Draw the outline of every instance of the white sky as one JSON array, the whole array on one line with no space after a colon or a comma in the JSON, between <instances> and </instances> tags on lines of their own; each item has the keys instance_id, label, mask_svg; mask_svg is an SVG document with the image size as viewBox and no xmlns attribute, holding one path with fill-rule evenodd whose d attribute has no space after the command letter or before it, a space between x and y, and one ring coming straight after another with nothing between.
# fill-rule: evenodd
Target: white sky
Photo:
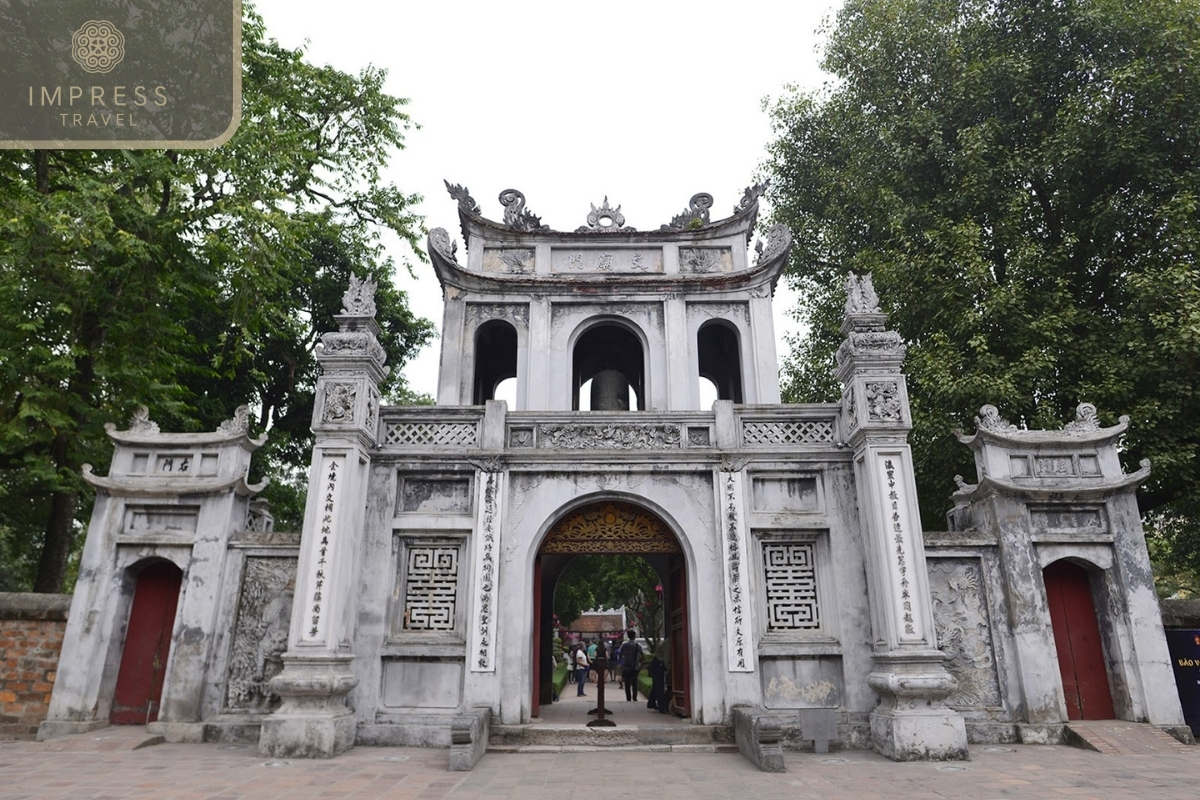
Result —
<instances>
[{"instance_id":1,"label":"white sky","mask_svg":"<svg viewBox=\"0 0 1200 800\"><path fill-rule=\"evenodd\" d=\"M406 110L421 129L408 133L406 150L393 156L386 179L425 198L419 210L429 227L443 227L460 239L456 206L443 187L443 178L466 185L489 219L501 219L498 193L512 187L525 194L527 207L555 230L573 230L584 223L591 203L621 205L628 226L653 230L686 208L692 194L709 191L715 198L713 219L727 217L764 159L771 126L761 101L781 96L787 84L817 89L827 77L818 69L819 28L841 3L834 1L650 2L640 7L571 2L384 2L364 0L253 0L271 37L292 48L307 43L308 60L356 73L369 64L388 70L388 93L411 100ZM399 278L417 312L441 325L441 290L429 265L416 263L414 283L401 268ZM434 342L404 368L412 389L435 394L440 343ZM776 338L796 327L783 314L794 302L781 282L776 298ZM397 241L388 247L398 265L413 259Z\"/></svg>"}]
</instances>

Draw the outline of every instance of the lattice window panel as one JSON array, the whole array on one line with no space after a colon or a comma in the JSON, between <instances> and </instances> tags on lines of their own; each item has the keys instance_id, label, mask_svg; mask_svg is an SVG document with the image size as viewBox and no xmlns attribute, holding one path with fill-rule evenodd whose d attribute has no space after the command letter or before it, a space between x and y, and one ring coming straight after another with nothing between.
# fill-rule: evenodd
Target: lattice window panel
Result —
<instances>
[{"instance_id":1,"label":"lattice window panel","mask_svg":"<svg viewBox=\"0 0 1200 800\"><path fill-rule=\"evenodd\" d=\"M787 420L785 421L747 421L743 423L743 441L745 445L767 445L772 446L817 443L835 443L834 424L831 420Z\"/></svg>"},{"instance_id":2,"label":"lattice window panel","mask_svg":"<svg viewBox=\"0 0 1200 800\"><path fill-rule=\"evenodd\" d=\"M396 446L451 446L468 447L477 445L477 423L447 423L443 422L429 423L390 423L386 429L385 444Z\"/></svg>"},{"instance_id":3,"label":"lattice window panel","mask_svg":"<svg viewBox=\"0 0 1200 800\"><path fill-rule=\"evenodd\" d=\"M767 603L768 630L810 630L820 628L820 620L815 567L815 545L811 542L764 542L762 546Z\"/></svg>"},{"instance_id":4,"label":"lattice window panel","mask_svg":"<svg viewBox=\"0 0 1200 800\"><path fill-rule=\"evenodd\" d=\"M435 546L413 545L408 548L405 579L405 602L402 629L412 631L452 631L455 626L459 569L459 548L455 546Z\"/></svg>"}]
</instances>

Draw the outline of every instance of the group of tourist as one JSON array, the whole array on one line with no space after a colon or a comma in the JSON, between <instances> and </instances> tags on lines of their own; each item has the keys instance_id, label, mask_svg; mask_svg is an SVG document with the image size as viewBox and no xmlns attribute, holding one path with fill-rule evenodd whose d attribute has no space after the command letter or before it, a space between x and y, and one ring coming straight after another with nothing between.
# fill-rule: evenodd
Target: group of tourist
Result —
<instances>
[{"instance_id":1,"label":"group of tourist","mask_svg":"<svg viewBox=\"0 0 1200 800\"><path fill-rule=\"evenodd\" d=\"M589 681L594 683L617 679L624 690L627 702L638 701L638 675L645 666L645 654L640 644L636 641L636 632L631 629L626 634L626 641L618 645L618 640L614 639L607 644L595 640L587 644L573 644L567 653L568 680L577 685L577 696L586 696L584 688ZM667 671L664 660L657 654L649 666L653 687L648 706L666 712L668 704L668 694L665 683ZM604 673L599 669L602 664L604 668Z\"/></svg>"}]
</instances>

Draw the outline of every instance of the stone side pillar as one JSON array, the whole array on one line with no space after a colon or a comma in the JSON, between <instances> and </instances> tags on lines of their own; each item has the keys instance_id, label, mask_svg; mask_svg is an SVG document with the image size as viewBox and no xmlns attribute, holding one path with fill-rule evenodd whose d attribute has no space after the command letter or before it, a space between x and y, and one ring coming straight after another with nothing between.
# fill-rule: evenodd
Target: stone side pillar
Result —
<instances>
[{"instance_id":1,"label":"stone side pillar","mask_svg":"<svg viewBox=\"0 0 1200 800\"><path fill-rule=\"evenodd\" d=\"M881 696L881 704L870 714L874 749L894 760L965 759L968 755L964 720L943 702L957 684L944 665L944 656L937 648L910 448L906 442L911 420L902 365L905 349L898 334L885 329L886 316L880 312L869 274L860 281L851 275L847 281L848 297L842 331L846 339L837 352L838 376L844 388L843 409L849 443L854 449L857 494L867 560L868 583L874 633L873 669L868 682Z\"/></svg>"},{"instance_id":2,"label":"stone side pillar","mask_svg":"<svg viewBox=\"0 0 1200 800\"><path fill-rule=\"evenodd\" d=\"M371 451L376 441L380 404L379 384L386 375L384 351L377 338L373 282L352 277L342 313L336 317L341 330L324 334L316 356L323 370L317 384L313 423L315 438L288 647L282 672L271 680L271 689L283 699L279 709L264 720L259 745L261 754L276 757L331 757L350 748L355 740L355 722L345 697L359 682L350 665L354 657L351 649L362 521L366 503Z\"/></svg>"}]
</instances>

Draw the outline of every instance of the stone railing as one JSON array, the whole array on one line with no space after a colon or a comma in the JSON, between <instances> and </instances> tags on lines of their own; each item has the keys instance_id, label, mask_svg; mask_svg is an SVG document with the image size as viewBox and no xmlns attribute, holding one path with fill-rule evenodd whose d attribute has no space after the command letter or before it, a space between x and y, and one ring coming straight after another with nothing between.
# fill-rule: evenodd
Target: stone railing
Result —
<instances>
[{"instance_id":1,"label":"stone railing","mask_svg":"<svg viewBox=\"0 0 1200 800\"><path fill-rule=\"evenodd\" d=\"M485 407L389 407L382 411L378 447L383 450L422 451L519 450L569 452L599 450L656 451L720 450L784 450L841 447L844 441L839 406L828 404L781 406L736 406L728 402L716 402L713 411L625 412L535 411L508 412L503 403L491 402Z\"/></svg>"}]
</instances>

